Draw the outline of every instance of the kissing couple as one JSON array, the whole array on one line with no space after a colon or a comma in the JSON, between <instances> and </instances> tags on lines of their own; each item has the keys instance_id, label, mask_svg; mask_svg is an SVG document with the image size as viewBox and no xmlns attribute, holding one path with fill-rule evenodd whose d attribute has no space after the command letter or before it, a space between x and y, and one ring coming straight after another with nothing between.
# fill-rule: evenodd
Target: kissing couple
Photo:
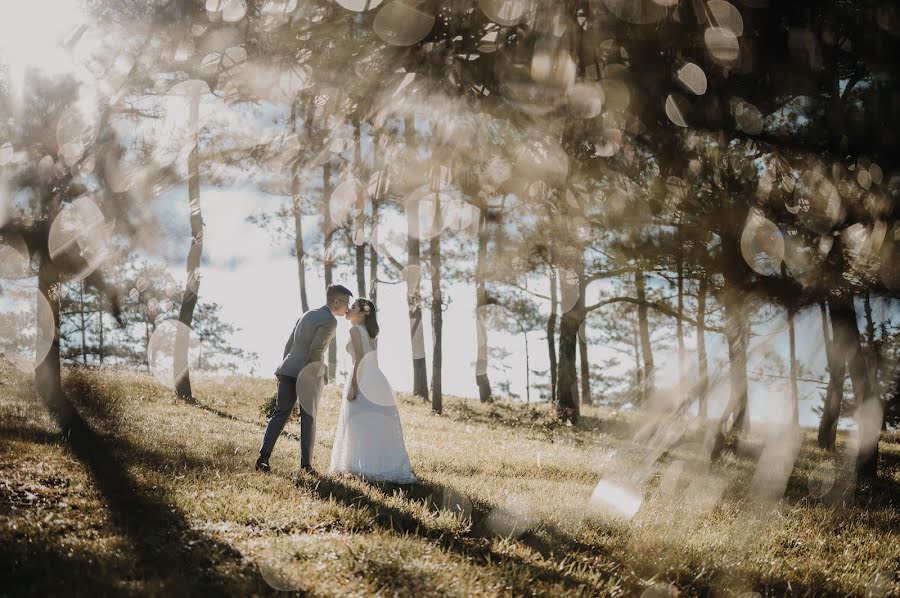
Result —
<instances>
[{"instance_id":1,"label":"kissing couple","mask_svg":"<svg viewBox=\"0 0 900 598\"><path fill-rule=\"evenodd\" d=\"M331 457L330 473L356 476L368 480L401 483L416 483L405 446L399 413L394 392L378 366L376 340L379 333L375 303L361 297L351 304L352 293L342 285L330 285L326 292L326 305L303 314L297 321L284 349L283 361L275 371L278 387L274 412L269 419L255 469L266 473L270 471L269 458L294 406L298 404L301 431L300 436L301 468L312 472L312 455L315 437L317 409L326 378L325 352L335 334L338 318L345 318L350 324L350 340L346 348L352 358L353 370L344 387Z\"/></svg>"}]
</instances>

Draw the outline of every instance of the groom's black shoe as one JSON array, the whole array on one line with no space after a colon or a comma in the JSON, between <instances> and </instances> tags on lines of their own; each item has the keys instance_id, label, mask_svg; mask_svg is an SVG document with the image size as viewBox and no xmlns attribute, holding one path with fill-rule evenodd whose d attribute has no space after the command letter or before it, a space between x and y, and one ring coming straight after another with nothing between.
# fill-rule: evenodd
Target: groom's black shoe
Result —
<instances>
[{"instance_id":1,"label":"groom's black shoe","mask_svg":"<svg viewBox=\"0 0 900 598\"><path fill-rule=\"evenodd\" d=\"M270 467L268 461L265 457L261 456L257 460L255 466L256 470L265 473L270 473Z\"/></svg>"},{"instance_id":2,"label":"groom's black shoe","mask_svg":"<svg viewBox=\"0 0 900 598\"><path fill-rule=\"evenodd\" d=\"M307 464L302 464L300 469L307 473L313 474L315 471L311 465Z\"/></svg>"}]
</instances>

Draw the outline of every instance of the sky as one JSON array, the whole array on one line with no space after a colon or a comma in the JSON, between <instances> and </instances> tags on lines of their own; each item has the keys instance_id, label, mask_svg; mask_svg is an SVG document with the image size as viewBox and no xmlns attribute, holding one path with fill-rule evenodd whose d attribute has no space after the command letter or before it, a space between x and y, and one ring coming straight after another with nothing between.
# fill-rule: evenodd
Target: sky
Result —
<instances>
[{"instance_id":1,"label":"sky","mask_svg":"<svg viewBox=\"0 0 900 598\"><path fill-rule=\"evenodd\" d=\"M83 19L77 0L32 0L28 2L16 2L14 10L10 8L11 3L5 4L3 17L0 21L0 63L7 65L14 88L18 87L27 68L37 68L49 74L53 74L71 71L74 67L71 53L62 48L59 44L63 37L68 32Z\"/></svg>"}]
</instances>

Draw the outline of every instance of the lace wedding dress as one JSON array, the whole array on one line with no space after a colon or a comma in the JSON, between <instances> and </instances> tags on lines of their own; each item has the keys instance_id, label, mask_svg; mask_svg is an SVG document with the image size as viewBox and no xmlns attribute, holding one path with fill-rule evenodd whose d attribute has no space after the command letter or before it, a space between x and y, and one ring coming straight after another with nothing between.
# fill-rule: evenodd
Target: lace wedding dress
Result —
<instances>
[{"instance_id":1,"label":"lace wedding dress","mask_svg":"<svg viewBox=\"0 0 900 598\"><path fill-rule=\"evenodd\" d=\"M357 373L357 391L355 400L347 400L353 376L348 377L342 398L331 458L330 472L353 475L369 480L402 483L414 483L416 479L412 472L404 441L401 423L394 393L388 382L378 367L375 343L363 325L355 325L351 331L351 339L346 348L353 358L354 367L359 362ZM355 355L352 339L356 334L361 339L362 355Z\"/></svg>"}]
</instances>

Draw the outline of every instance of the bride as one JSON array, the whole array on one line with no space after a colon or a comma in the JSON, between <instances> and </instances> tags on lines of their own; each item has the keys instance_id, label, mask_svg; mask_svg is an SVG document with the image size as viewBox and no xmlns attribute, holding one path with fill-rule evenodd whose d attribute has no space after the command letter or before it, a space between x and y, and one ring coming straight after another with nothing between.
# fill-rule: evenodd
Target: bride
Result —
<instances>
[{"instance_id":1,"label":"bride","mask_svg":"<svg viewBox=\"0 0 900 598\"><path fill-rule=\"evenodd\" d=\"M346 349L353 357L353 372L344 389L332 452L330 469L332 473L354 475L368 480L407 483L415 482L404 442L399 414L394 393L378 366L375 340L379 330L374 302L359 298L345 316L351 322L350 339Z\"/></svg>"}]
</instances>

